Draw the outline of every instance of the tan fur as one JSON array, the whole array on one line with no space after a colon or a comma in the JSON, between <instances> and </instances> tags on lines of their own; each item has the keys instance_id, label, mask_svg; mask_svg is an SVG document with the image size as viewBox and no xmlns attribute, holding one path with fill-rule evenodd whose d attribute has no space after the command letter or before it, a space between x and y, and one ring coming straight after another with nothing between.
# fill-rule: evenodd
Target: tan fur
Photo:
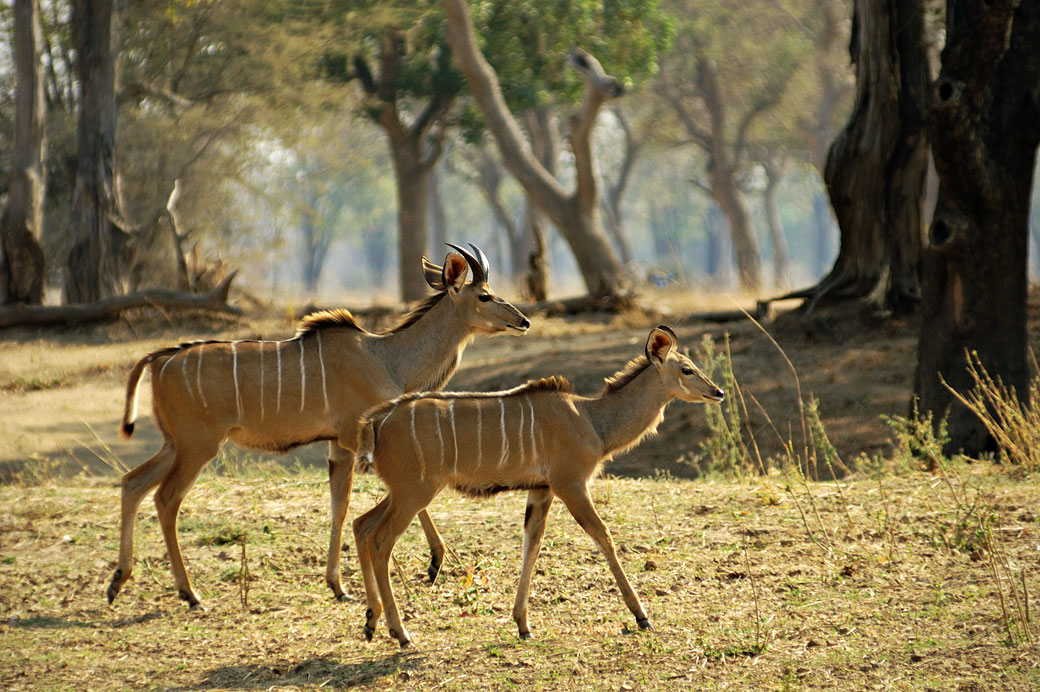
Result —
<instances>
[{"instance_id":1,"label":"tan fur","mask_svg":"<svg viewBox=\"0 0 1040 692\"><path fill-rule=\"evenodd\" d=\"M280 451L319 440L330 441L330 485L333 517L326 578L336 597L343 596L339 572L341 536L352 481L358 417L369 407L413 389L441 387L454 371L463 350L474 334L526 329L529 322L513 305L494 297L486 283L464 283L471 264L461 254L450 253L441 268L426 261L427 279L436 291L392 329L379 335L363 330L347 310L322 311L302 319L294 338L282 341L196 342L153 352L139 361L129 373L122 433L132 435L138 388L145 370L151 373L154 418L164 438L159 453L123 477L120 561L107 593L111 602L132 571L133 530L136 511L144 495L158 485L155 500L176 584L182 598L194 606L199 604L181 560L175 522L181 502L197 476L227 438L249 448ZM436 529L426 516L423 522L435 558L445 550ZM479 301L480 295L492 295L492 300Z\"/></svg>"},{"instance_id":2,"label":"tan fur","mask_svg":"<svg viewBox=\"0 0 1040 692\"><path fill-rule=\"evenodd\" d=\"M362 419L357 450L369 459L387 487L387 499L353 523L369 608L366 631L370 636L384 607L391 634L404 645L410 640L399 618L388 576L388 559L394 543L416 512L422 510L441 489L449 486L476 497L519 488L531 492L525 532L524 566L513 612L522 637L528 635L527 598L532 570L544 526L544 518L553 497L559 497L607 556L622 596L641 627L650 626L645 612L616 558L609 532L596 514L586 487L608 458L635 445L659 425L665 406L674 398L690 402L718 402L724 393L676 349L675 334L663 327L651 331L645 354L607 381L603 395L593 398L578 396L565 380L554 378L530 382L507 391L486 393L410 393L369 410Z\"/></svg>"}]
</instances>

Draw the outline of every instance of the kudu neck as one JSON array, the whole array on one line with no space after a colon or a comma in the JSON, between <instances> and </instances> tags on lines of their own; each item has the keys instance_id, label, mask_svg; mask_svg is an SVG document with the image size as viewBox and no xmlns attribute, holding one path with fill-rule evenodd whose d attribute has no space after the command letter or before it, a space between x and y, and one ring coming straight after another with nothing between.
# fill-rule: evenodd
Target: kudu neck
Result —
<instances>
[{"instance_id":1,"label":"kudu neck","mask_svg":"<svg viewBox=\"0 0 1040 692\"><path fill-rule=\"evenodd\" d=\"M605 453L611 454L618 450L626 448L639 440L648 430L659 422L664 408L672 399L661 382L652 364L626 385L597 399L589 400L588 411L594 427L603 442Z\"/></svg>"},{"instance_id":2,"label":"kudu neck","mask_svg":"<svg viewBox=\"0 0 1040 692\"><path fill-rule=\"evenodd\" d=\"M403 391L416 391L440 388L453 373L458 364L459 356L472 336L472 332L465 320L461 319L458 308L450 296L446 295L415 322L404 329L386 336L384 342L393 377Z\"/></svg>"}]
</instances>

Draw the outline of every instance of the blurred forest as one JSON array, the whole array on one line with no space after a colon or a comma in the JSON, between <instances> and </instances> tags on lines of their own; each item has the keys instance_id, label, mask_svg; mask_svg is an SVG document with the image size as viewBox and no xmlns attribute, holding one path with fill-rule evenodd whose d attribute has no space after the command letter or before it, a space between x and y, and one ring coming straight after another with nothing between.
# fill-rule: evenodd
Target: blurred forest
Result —
<instances>
[{"instance_id":1,"label":"blurred forest","mask_svg":"<svg viewBox=\"0 0 1040 692\"><path fill-rule=\"evenodd\" d=\"M165 207L177 178L181 185L176 207L181 252L241 270L237 283L262 299L333 301L346 295L387 301L399 298L395 169L377 108L391 97L399 120L411 127L432 98L438 61L445 51L439 2L383 2L299 3L280 0L116 2L118 63L115 167L123 217L137 234L125 290L176 286L177 248ZM553 141L553 169L565 186L574 179L573 157L560 135L581 94L581 79L565 66L564 53L574 45L591 51L627 90L597 118L594 139L604 221L616 251L635 282L661 285L675 281L706 290L732 290L740 286L726 216L713 195L703 128L727 148L737 192L750 222L764 290L789 288L819 279L835 259L839 238L820 180L821 152L845 119L853 97L847 47L850 8L848 2L554 2L532 1L475 5L485 53L498 70L513 111L539 115ZM460 97L461 79L455 74L439 118L421 136L442 151L433 166L427 238L418 253L443 254L443 240L474 242L489 252L502 290L509 275L522 293L532 244L526 195L505 169L475 109ZM41 0L42 77L46 106L46 193L42 229L49 302L56 302L73 236L69 207L75 179L77 110L80 104L71 2ZM6 195L11 175L15 90L12 6L5 4L0 19L0 195ZM401 73L396 94L372 96L353 75L352 56L366 55L377 71L383 42L394 32ZM558 232L545 228L550 296L583 291L572 254ZM709 125L695 58L710 60L723 120Z\"/></svg>"},{"instance_id":2,"label":"blurred forest","mask_svg":"<svg viewBox=\"0 0 1040 692\"><path fill-rule=\"evenodd\" d=\"M237 283L263 299L329 302L348 296L383 301L400 298L394 162L378 108L391 99L399 122L410 128L433 99L440 99L438 118L420 133L424 146L440 149L432 164L427 233L409 255L443 253L443 240L474 242L489 252L499 278L510 275L519 294L527 293L528 258L534 247L529 208L522 189L505 169L478 113L462 96L461 78L444 65L443 13L437 1L300 3L289 0L175 0L115 3L114 28L118 57L115 169L123 218L136 234L124 289L177 286L177 250L200 263L222 262L241 271ZM553 142L553 171L566 186L574 179L573 156L560 137L581 93L579 77L565 67L564 54L573 45L591 50L627 92L602 110L593 134L603 222L632 282L654 287L674 281L700 290L774 292L814 282L826 273L838 252L839 233L820 178L827 147L848 116L855 92L848 53L851 1L720 2L631 0L612 2L526 0L474 4L483 50L498 71L512 109L544 123ZM40 0L42 86L46 103L46 194L41 235L50 301L56 302L72 238L69 207L75 179L77 110L80 100L71 2ZM13 7L5 3L0 17L0 200L10 186L14 120ZM544 232L550 296L583 290L571 249L550 225ZM352 56L365 56L385 70L379 54L392 33L400 72L392 95L368 93L353 71ZM177 240L165 209L177 178ZM737 234L727 208L735 204L746 218ZM730 168L728 190L712 178L719 168ZM937 57L939 32L932 19L930 51ZM1031 232L1040 232L1040 212L1032 205Z\"/></svg>"}]
</instances>

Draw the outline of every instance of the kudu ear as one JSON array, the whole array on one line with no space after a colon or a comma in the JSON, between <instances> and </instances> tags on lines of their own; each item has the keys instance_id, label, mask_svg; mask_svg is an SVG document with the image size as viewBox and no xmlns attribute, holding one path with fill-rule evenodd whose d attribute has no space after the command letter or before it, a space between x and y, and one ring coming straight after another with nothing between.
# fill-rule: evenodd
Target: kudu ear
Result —
<instances>
[{"instance_id":1,"label":"kudu ear","mask_svg":"<svg viewBox=\"0 0 1040 692\"><path fill-rule=\"evenodd\" d=\"M669 352L678 346L677 338L674 332L666 326L662 325L650 331L645 350L645 354L649 361L653 363L663 363Z\"/></svg>"},{"instance_id":2,"label":"kudu ear","mask_svg":"<svg viewBox=\"0 0 1040 692\"><path fill-rule=\"evenodd\" d=\"M422 259L422 268L425 280L430 287L438 291L446 290L443 281L443 274L442 267L431 262L424 256Z\"/></svg>"},{"instance_id":3,"label":"kudu ear","mask_svg":"<svg viewBox=\"0 0 1040 692\"><path fill-rule=\"evenodd\" d=\"M454 295L458 294L465 282L466 276L469 268L467 260L460 254L453 252L447 255L445 259L442 271L442 277L443 289Z\"/></svg>"}]
</instances>

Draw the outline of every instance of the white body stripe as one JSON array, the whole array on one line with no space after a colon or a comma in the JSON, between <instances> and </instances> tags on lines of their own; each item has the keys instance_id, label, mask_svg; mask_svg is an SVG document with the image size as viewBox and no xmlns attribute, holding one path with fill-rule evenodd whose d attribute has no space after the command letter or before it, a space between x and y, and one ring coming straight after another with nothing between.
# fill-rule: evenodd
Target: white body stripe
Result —
<instances>
[{"instance_id":1,"label":"white body stripe","mask_svg":"<svg viewBox=\"0 0 1040 692\"><path fill-rule=\"evenodd\" d=\"M259 395L260 399L261 416L260 417L262 422L265 416L264 395L264 346L266 342L262 341L258 341L259 355L260 383L260 391Z\"/></svg>"},{"instance_id":2,"label":"white body stripe","mask_svg":"<svg viewBox=\"0 0 1040 692\"><path fill-rule=\"evenodd\" d=\"M185 384L185 387L188 392L192 402L193 406L196 406L196 397L194 392L192 389L187 368L188 364L188 355L189 349L184 349L181 369Z\"/></svg>"},{"instance_id":3,"label":"white body stripe","mask_svg":"<svg viewBox=\"0 0 1040 692\"><path fill-rule=\"evenodd\" d=\"M280 341L276 343L277 369L277 389L276 412L280 412L280 403L282 391L282 355L281 351L283 342Z\"/></svg>"},{"instance_id":4,"label":"white body stripe","mask_svg":"<svg viewBox=\"0 0 1040 692\"><path fill-rule=\"evenodd\" d=\"M477 451L476 464L478 468L482 461L482 401L478 399L476 402L476 410L477 416L476 431Z\"/></svg>"},{"instance_id":5,"label":"white body stripe","mask_svg":"<svg viewBox=\"0 0 1040 692\"><path fill-rule=\"evenodd\" d=\"M502 467L505 463L508 451L508 443L505 422L505 412L504 401L502 398L498 398L500 412L501 446L501 453L498 466Z\"/></svg>"},{"instance_id":6,"label":"white body stripe","mask_svg":"<svg viewBox=\"0 0 1040 692\"><path fill-rule=\"evenodd\" d=\"M304 410L305 403L306 385L305 365L304 356L304 343L302 337L299 339L300 349L300 367L301 389L301 395L300 412Z\"/></svg>"},{"instance_id":7,"label":"white body stripe","mask_svg":"<svg viewBox=\"0 0 1040 692\"><path fill-rule=\"evenodd\" d=\"M232 359L233 363L232 371L235 391L236 411L237 416L240 420L242 416L241 405L241 401L237 370L238 370L237 342L233 341L231 344Z\"/></svg>"},{"instance_id":8,"label":"white body stripe","mask_svg":"<svg viewBox=\"0 0 1040 692\"><path fill-rule=\"evenodd\" d=\"M409 407L410 411L410 420L411 432L413 440L413 445L420 462L420 475L423 480L425 480L425 460L421 445L416 432L415 421L416 406L413 401Z\"/></svg>"},{"instance_id":9,"label":"white body stripe","mask_svg":"<svg viewBox=\"0 0 1040 692\"><path fill-rule=\"evenodd\" d=\"M451 428L454 454L453 461L453 466L455 475L458 475L458 463L459 457L455 419L454 410L455 399L449 400L448 410Z\"/></svg>"},{"instance_id":10,"label":"white body stripe","mask_svg":"<svg viewBox=\"0 0 1040 692\"><path fill-rule=\"evenodd\" d=\"M177 353L167 359L160 370L159 375L159 379L162 380L166 369L170 364L173 360Z\"/></svg>"},{"instance_id":11,"label":"white body stripe","mask_svg":"<svg viewBox=\"0 0 1040 692\"><path fill-rule=\"evenodd\" d=\"M524 464L526 458L524 446L524 419L525 415L524 406L522 401L518 401L520 413L518 429L519 457L519 462L521 466Z\"/></svg>"},{"instance_id":12,"label":"white body stripe","mask_svg":"<svg viewBox=\"0 0 1040 692\"><path fill-rule=\"evenodd\" d=\"M380 422L375 432L377 439L382 427L388 419L396 410L398 404L394 404L388 413L384 417Z\"/></svg>"},{"instance_id":13,"label":"white body stripe","mask_svg":"<svg viewBox=\"0 0 1040 692\"><path fill-rule=\"evenodd\" d=\"M536 462L538 458L535 435L535 419L533 403L530 397L525 398L529 410L530 426L530 437L532 462Z\"/></svg>"},{"instance_id":14,"label":"white body stripe","mask_svg":"<svg viewBox=\"0 0 1040 692\"><path fill-rule=\"evenodd\" d=\"M438 468L445 468L444 449L444 440L440 420L439 407L435 405L433 406L434 418L434 422L440 446L440 456Z\"/></svg>"},{"instance_id":15,"label":"white body stripe","mask_svg":"<svg viewBox=\"0 0 1040 692\"><path fill-rule=\"evenodd\" d=\"M323 359L321 339L321 331L317 331L316 336L318 347L318 355L322 378L322 386L324 401L324 409L327 413L329 410L329 404L326 380L326 372Z\"/></svg>"},{"instance_id":16,"label":"white body stripe","mask_svg":"<svg viewBox=\"0 0 1040 692\"><path fill-rule=\"evenodd\" d=\"M196 371L197 386L200 399L204 408L208 408L203 391L201 374L202 370L203 352L205 348L204 344L198 347L198 361Z\"/></svg>"}]
</instances>

